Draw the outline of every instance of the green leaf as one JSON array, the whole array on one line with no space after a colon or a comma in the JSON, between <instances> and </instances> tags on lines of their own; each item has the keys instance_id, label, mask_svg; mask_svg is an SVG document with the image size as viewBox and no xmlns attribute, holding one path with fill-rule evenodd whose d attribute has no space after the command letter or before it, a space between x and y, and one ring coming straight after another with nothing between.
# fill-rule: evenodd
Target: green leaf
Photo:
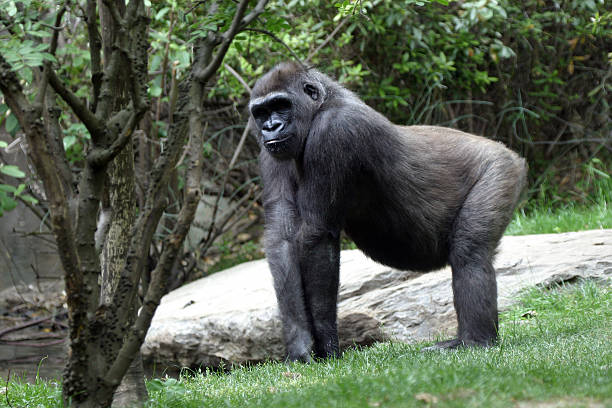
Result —
<instances>
[{"instance_id":1,"label":"green leaf","mask_svg":"<svg viewBox=\"0 0 612 408\"><path fill-rule=\"evenodd\" d=\"M592 171L596 174L597 174L602 177L608 179L610 178L610 175L596 168L592 167L591 166L591 171Z\"/></svg>"},{"instance_id":2,"label":"green leaf","mask_svg":"<svg viewBox=\"0 0 612 408\"><path fill-rule=\"evenodd\" d=\"M19 124L17 118L11 113L7 118L5 124L5 128L8 133L13 134L19 129Z\"/></svg>"},{"instance_id":3,"label":"green leaf","mask_svg":"<svg viewBox=\"0 0 612 408\"><path fill-rule=\"evenodd\" d=\"M5 165L0 167L0 172L9 176L17 178L23 178L26 176L25 173L20 170L19 167L12 165Z\"/></svg>"},{"instance_id":4,"label":"green leaf","mask_svg":"<svg viewBox=\"0 0 612 408\"><path fill-rule=\"evenodd\" d=\"M31 31L27 31L27 34L30 35L37 37L44 38L50 37L51 35L52 34L46 31L33 30Z\"/></svg>"},{"instance_id":5,"label":"green leaf","mask_svg":"<svg viewBox=\"0 0 612 408\"><path fill-rule=\"evenodd\" d=\"M17 9L15 3L16 2L10 1L5 5L7 6L6 10L9 17L14 17L17 13Z\"/></svg>"},{"instance_id":6,"label":"green leaf","mask_svg":"<svg viewBox=\"0 0 612 408\"><path fill-rule=\"evenodd\" d=\"M33 81L33 76L32 71L29 67L25 67L19 71L20 74L26 82L26 83L31 84Z\"/></svg>"},{"instance_id":7,"label":"green leaf","mask_svg":"<svg viewBox=\"0 0 612 408\"><path fill-rule=\"evenodd\" d=\"M76 143L77 139L78 138L74 135L69 135L63 138L64 151L65 150L67 150Z\"/></svg>"},{"instance_id":8,"label":"green leaf","mask_svg":"<svg viewBox=\"0 0 612 408\"><path fill-rule=\"evenodd\" d=\"M20 195L24 190L26 186L25 184L20 184L17 188L14 194L16 196Z\"/></svg>"},{"instance_id":9,"label":"green leaf","mask_svg":"<svg viewBox=\"0 0 612 408\"><path fill-rule=\"evenodd\" d=\"M152 97L159 97L162 93L162 88L156 85L154 85L149 88L149 95Z\"/></svg>"},{"instance_id":10,"label":"green leaf","mask_svg":"<svg viewBox=\"0 0 612 408\"><path fill-rule=\"evenodd\" d=\"M13 199L7 196L5 196L0 199L0 207L1 207L6 211L10 211L14 209L17 205L17 202Z\"/></svg>"},{"instance_id":11,"label":"green leaf","mask_svg":"<svg viewBox=\"0 0 612 408\"><path fill-rule=\"evenodd\" d=\"M29 195L25 194L20 196L21 199L29 202L32 204L38 204L39 201L35 198Z\"/></svg>"},{"instance_id":12,"label":"green leaf","mask_svg":"<svg viewBox=\"0 0 612 408\"><path fill-rule=\"evenodd\" d=\"M16 189L14 186L5 184L0 184L0 192L6 192L14 194L16 190Z\"/></svg>"},{"instance_id":13,"label":"green leaf","mask_svg":"<svg viewBox=\"0 0 612 408\"><path fill-rule=\"evenodd\" d=\"M155 20L159 20L163 18L170 10L169 6L164 8L162 8L155 16Z\"/></svg>"},{"instance_id":14,"label":"green leaf","mask_svg":"<svg viewBox=\"0 0 612 408\"><path fill-rule=\"evenodd\" d=\"M164 389L164 384L162 380L157 378L148 382L148 386L149 392L158 392Z\"/></svg>"},{"instance_id":15,"label":"green leaf","mask_svg":"<svg viewBox=\"0 0 612 408\"><path fill-rule=\"evenodd\" d=\"M8 147L8 144L4 141L0 141L0 148L4 148Z\"/></svg>"}]
</instances>

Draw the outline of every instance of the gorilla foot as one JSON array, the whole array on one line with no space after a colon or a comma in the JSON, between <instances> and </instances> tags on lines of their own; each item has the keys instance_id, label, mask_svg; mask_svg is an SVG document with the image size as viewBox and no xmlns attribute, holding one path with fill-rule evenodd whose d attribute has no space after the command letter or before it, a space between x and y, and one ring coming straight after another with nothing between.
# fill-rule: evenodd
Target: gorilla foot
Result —
<instances>
[{"instance_id":1,"label":"gorilla foot","mask_svg":"<svg viewBox=\"0 0 612 408\"><path fill-rule=\"evenodd\" d=\"M299 362L308 364L313 362L314 361L310 354L304 354L300 355L288 355L286 358L285 362L288 363Z\"/></svg>"},{"instance_id":2,"label":"gorilla foot","mask_svg":"<svg viewBox=\"0 0 612 408\"><path fill-rule=\"evenodd\" d=\"M445 350L451 350L459 348L468 347L489 347L493 344L491 340L475 341L477 340L463 340L458 338L445 341L435 343L434 345L424 348L420 351L425 352Z\"/></svg>"}]
</instances>

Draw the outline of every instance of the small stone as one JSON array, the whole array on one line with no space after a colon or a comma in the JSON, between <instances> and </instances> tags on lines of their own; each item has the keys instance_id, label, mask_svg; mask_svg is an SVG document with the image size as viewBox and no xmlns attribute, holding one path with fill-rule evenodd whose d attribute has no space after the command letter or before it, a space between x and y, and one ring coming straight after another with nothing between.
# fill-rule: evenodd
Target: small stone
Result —
<instances>
[{"instance_id":1,"label":"small stone","mask_svg":"<svg viewBox=\"0 0 612 408\"><path fill-rule=\"evenodd\" d=\"M415 399L423 402L429 405L438 403L438 398L435 396L431 394L427 393L419 393L415 395Z\"/></svg>"},{"instance_id":2,"label":"small stone","mask_svg":"<svg viewBox=\"0 0 612 408\"><path fill-rule=\"evenodd\" d=\"M252 235L248 233L239 233L236 238L238 242L242 243L248 241L252 239Z\"/></svg>"}]
</instances>

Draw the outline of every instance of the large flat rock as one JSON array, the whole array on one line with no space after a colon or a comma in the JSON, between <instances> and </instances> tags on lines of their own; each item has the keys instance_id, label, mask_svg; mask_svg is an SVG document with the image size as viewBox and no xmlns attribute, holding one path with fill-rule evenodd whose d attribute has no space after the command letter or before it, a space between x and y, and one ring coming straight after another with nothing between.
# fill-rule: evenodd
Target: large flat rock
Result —
<instances>
[{"instance_id":1,"label":"large flat rock","mask_svg":"<svg viewBox=\"0 0 612 408\"><path fill-rule=\"evenodd\" d=\"M191 283L175 290L163 298L148 332L142 351L145 361L164 366L178 366L193 367L283 359L284 354L279 317L270 273L265 259L242 264ZM339 326L341 347L355 344L366 345L378 340L393 339L408 342L431 339L438 335L452 335L456 329L455 314L452 300L450 268L428 273L395 270L372 261L357 249L341 253L341 284L339 298ZM555 234L503 237L495 263L497 277L500 309L506 307L514 301L519 291L532 286L592 277L609 280L612 276L612 230L595 230L590 231Z\"/></svg>"}]
</instances>

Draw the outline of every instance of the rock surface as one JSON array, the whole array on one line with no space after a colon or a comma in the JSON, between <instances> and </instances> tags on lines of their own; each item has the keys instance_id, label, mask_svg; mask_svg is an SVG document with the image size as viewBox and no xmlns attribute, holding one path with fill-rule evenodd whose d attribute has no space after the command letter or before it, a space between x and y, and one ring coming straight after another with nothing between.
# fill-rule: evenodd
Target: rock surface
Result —
<instances>
[{"instance_id":1,"label":"rock surface","mask_svg":"<svg viewBox=\"0 0 612 408\"><path fill-rule=\"evenodd\" d=\"M163 298L151 325L142 349L144 360L162 366L183 367L217 366L221 363L229 364L282 359L284 355L279 318L270 274L265 259L243 264L191 283L170 293ZM356 249L341 253L341 285L339 297L339 327L341 347L355 344L366 345L378 340L393 339L408 342L431 339L438 335L452 335L456 329L451 288L450 268L424 274L408 271L400 271L375 263ZM573 233L503 237L495 262L500 310L510 305L520 290L537 285L546 285L588 277L607 279L612 278L612 230L595 230Z\"/></svg>"}]
</instances>

